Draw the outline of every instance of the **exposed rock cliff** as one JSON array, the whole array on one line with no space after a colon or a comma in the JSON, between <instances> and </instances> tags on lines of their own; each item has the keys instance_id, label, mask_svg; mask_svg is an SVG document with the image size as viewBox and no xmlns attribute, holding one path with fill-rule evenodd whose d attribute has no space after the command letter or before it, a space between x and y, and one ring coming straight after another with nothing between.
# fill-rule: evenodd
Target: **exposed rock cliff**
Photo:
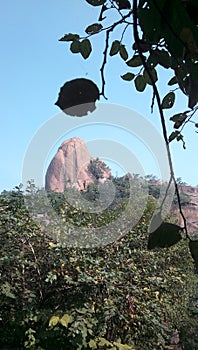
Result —
<instances>
[{"instance_id":1,"label":"exposed rock cliff","mask_svg":"<svg viewBox=\"0 0 198 350\"><path fill-rule=\"evenodd\" d=\"M181 192L188 195L190 199L190 203L185 206L182 207L182 210L187 222L187 226L189 233L194 234L198 234L198 187L196 187L180 185L179 187ZM180 217L180 224L183 225L182 219Z\"/></svg>"},{"instance_id":2,"label":"exposed rock cliff","mask_svg":"<svg viewBox=\"0 0 198 350\"><path fill-rule=\"evenodd\" d=\"M51 162L46 172L45 185L46 190L50 190L56 192L64 192L65 189L69 187L75 188L79 190L85 190L90 183L96 182L96 179L92 173L88 169L91 160L93 160L83 140L77 137L73 137L72 139L66 140L62 143L54 157ZM106 169L102 169L102 177L97 181L103 182L111 176L110 170Z\"/></svg>"}]
</instances>

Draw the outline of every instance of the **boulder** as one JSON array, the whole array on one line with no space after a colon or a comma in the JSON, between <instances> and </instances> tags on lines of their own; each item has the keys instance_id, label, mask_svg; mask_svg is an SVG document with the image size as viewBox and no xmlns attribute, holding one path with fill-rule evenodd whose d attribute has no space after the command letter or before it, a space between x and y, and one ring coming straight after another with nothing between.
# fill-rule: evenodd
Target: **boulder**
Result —
<instances>
[{"instance_id":1,"label":"boulder","mask_svg":"<svg viewBox=\"0 0 198 350\"><path fill-rule=\"evenodd\" d=\"M47 170L45 180L45 189L49 191L59 192L63 192L67 188L75 188L78 190L86 190L88 185L97 181L93 175L88 169L91 160L93 160L83 140L77 137L72 138L64 141L59 148L57 152L50 163ZM107 169L103 171L103 177L99 182L103 182L111 176L111 172Z\"/></svg>"}]
</instances>

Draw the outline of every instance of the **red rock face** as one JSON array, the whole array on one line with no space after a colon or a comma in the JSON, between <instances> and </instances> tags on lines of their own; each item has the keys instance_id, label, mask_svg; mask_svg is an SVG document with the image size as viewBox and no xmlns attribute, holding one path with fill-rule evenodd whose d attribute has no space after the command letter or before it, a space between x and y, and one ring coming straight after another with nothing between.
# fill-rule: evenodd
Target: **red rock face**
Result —
<instances>
[{"instance_id":1,"label":"red rock face","mask_svg":"<svg viewBox=\"0 0 198 350\"><path fill-rule=\"evenodd\" d=\"M184 215L186 219L187 227L189 233L193 235L198 233L198 187L186 186L183 185L179 186L179 188L182 192L190 196L190 203L184 207L182 207L182 210ZM181 217L178 212L179 220L181 221L179 222L182 227L183 225L183 221Z\"/></svg>"},{"instance_id":2,"label":"red rock face","mask_svg":"<svg viewBox=\"0 0 198 350\"><path fill-rule=\"evenodd\" d=\"M45 186L46 190L50 190L56 192L64 192L65 189L70 187L75 188L79 190L86 190L87 186L91 183L96 182L95 178L88 170L88 166L92 158L83 140L77 137L72 138L64 141L59 148L56 154L52 160L47 170L45 180ZM111 171L104 171L102 182L103 182L111 176Z\"/></svg>"}]
</instances>

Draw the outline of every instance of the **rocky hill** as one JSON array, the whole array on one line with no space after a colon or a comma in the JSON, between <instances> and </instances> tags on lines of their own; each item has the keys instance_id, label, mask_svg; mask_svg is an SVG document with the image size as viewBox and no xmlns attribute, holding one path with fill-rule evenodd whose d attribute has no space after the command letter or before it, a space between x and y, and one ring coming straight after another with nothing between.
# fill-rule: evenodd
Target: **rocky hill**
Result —
<instances>
[{"instance_id":1,"label":"rocky hill","mask_svg":"<svg viewBox=\"0 0 198 350\"><path fill-rule=\"evenodd\" d=\"M94 162L93 164L94 158L92 158L83 140L77 137L72 138L64 141L59 148L57 152L50 163L46 173L45 182L45 186L46 190L50 190L56 192L64 192L65 189L70 187L75 188L79 190L86 190L87 186L91 183L98 182L103 182L111 176L110 170L105 166L103 162L97 159L97 166L101 165L100 171L100 175L97 179L93 171L90 171L90 161L93 169Z\"/></svg>"},{"instance_id":2,"label":"rocky hill","mask_svg":"<svg viewBox=\"0 0 198 350\"><path fill-rule=\"evenodd\" d=\"M82 190L86 191L88 185L95 182L103 182L112 176L108 167L103 162L98 159L94 159L90 154L83 140L77 137L72 138L64 141L53 158L46 172L45 185L46 190L63 193L66 188L75 188L78 190ZM179 190L182 195L186 195L189 199L187 203L182 203L182 209L186 219L189 233L194 234L198 234L198 187L195 187L183 185L179 185ZM178 217L179 223L183 227L183 221L179 213L178 206L174 205L172 209ZM153 185L154 185L154 197L157 188L162 184L154 181ZM124 182L128 175L126 174L122 179Z\"/></svg>"}]
</instances>

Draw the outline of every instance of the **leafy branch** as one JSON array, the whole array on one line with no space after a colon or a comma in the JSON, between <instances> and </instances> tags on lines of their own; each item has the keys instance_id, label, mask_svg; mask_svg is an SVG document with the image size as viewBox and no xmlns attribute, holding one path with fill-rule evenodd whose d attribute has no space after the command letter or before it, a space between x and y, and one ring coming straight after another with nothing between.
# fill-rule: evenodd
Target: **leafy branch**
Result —
<instances>
[{"instance_id":1,"label":"leafy branch","mask_svg":"<svg viewBox=\"0 0 198 350\"><path fill-rule=\"evenodd\" d=\"M60 41L73 41L70 48L73 53L80 53L85 60L91 55L92 47L88 37L105 31L105 43L100 71L102 88L99 95L107 99L105 95L105 68L108 62L109 56L113 56L118 54L130 69L140 68L138 72L127 72L121 76L122 79L129 82L133 80L135 88L138 92L143 92L148 85L151 86L153 94L151 104L151 111L153 111L154 104L156 100L159 113L163 136L166 148L170 172L170 177L166 191L159 210L160 216L172 182L174 185L180 215L183 221L183 228L176 225L172 227L169 223L162 223L163 227L160 227L159 234L163 230L164 240L166 237L166 230L169 230L174 239L169 241L170 245L177 243L181 237L178 230L183 230L185 233L185 237L189 239L191 244L191 251L194 244L193 239L188 232L186 219L182 207L182 203L177 182L175 177L171 152L170 147L170 142L174 140L181 141L184 149L186 148L184 138L181 132L188 123L193 123L197 129L198 125L192 118L198 110L198 36L197 17L191 14L198 9L198 5L193 2L178 0L159 0L158 2L150 0L134 0L132 10L131 3L127 0L85 0L93 6L101 6L101 10L98 22L103 21L106 17L103 16L104 12L110 9L115 10L120 14L121 18L105 28L99 23L94 23L86 28L87 37L80 38L77 34L68 34ZM168 136L164 113L164 109L170 109L174 106L176 89L182 92L188 97L188 107L190 110L173 115L170 119L173 123L173 132ZM169 88L177 83L177 88L170 90L162 99L156 83L158 79L157 65L165 69L171 69L174 73L174 75L167 84ZM132 42L133 55L130 59L127 49L123 43L123 38L126 31L129 26L133 26L133 35L134 43ZM125 25L120 37L122 38L112 41L109 51L110 41L110 35L117 26L122 24ZM161 246L165 247L167 242L160 242ZM123 15L122 10L127 10L126 15Z\"/></svg>"},{"instance_id":2,"label":"leafy branch","mask_svg":"<svg viewBox=\"0 0 198 350\"><path fill-rule=\"evenodd\" d=\"M141 48L139 36L138 31L138 26L137 5L137 0L134 0L133 5L133 29L135 42L137 46L138 52L141 59L143 65L151 81L153 90L153 100L152 105L154 102L155 97L156 99L160 116L161 123L163 134L164 139L166 146L167 153L170 171L170 178L166 193L164 200L161 205L160 210L161 211L169 189L172 181L173 180L177 197L178 200L179 210L183 220L185 232L187 236L188 235L187 230L186 219L183 213L181 205L180 196L176 180L174 173L173 164L170 149L169 142L165 120L161 101L158 89L150 69L147 64Z\"/></svg>"}]
</instances>

